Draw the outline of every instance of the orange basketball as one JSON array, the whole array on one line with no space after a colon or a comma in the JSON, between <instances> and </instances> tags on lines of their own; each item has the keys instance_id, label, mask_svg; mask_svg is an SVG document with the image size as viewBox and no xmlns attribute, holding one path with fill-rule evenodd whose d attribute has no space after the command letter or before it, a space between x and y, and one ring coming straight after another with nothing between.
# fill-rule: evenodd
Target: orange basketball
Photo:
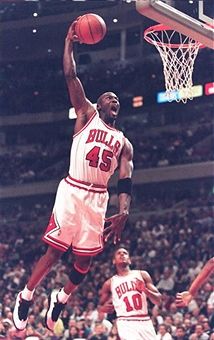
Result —
<instances>
[{"instance_id":1,"label":"orange basketball","mask_svg":"<svg viewBox=\"0 0 214 340\"><path fill-rule=\"evenodd\" d=\"M75 29L75 32L81 42L87 44L95 44L101 41L104 37L106 33L106 25L102 17L96 14L90 13L89 13L80 17L77 22Z\"/></svg>"}]
</instances>

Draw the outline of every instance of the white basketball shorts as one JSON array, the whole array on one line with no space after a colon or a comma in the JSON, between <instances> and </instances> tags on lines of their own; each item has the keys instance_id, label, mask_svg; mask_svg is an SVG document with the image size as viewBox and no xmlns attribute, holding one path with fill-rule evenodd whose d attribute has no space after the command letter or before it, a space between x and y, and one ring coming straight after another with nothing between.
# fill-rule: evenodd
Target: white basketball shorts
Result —
<instances>
[{"instance_id":1,"label":"white basketball shorts","mask_svg":"<svg viewBox=\"0 0 214 340\"><path fill-rule=\"evenodd\" d=\"M130 340L132 339L137 340L156 340L156 333L153 325L151 319L134 320L128 319L124 319L120 320L121 319L117 320L117 327L119 336L121 340Z\"/></svg>"},{"instance_id":2,"label":"white basketball shorts","mask_svg":"<svg viewBox=\"0 0 214 340\"><path fill-rule=\"evenodd\" d=\"M69 176L61 180L57 190L55 202L50 220L44 235L43 236L43 240L50 245L64 252L68 250L71 247L74 254L81 255L85 255L93 256L103 250L103 238L104 220L109 196L106 187L87 183L72 178Z\"/></svg>"}]
</instances>

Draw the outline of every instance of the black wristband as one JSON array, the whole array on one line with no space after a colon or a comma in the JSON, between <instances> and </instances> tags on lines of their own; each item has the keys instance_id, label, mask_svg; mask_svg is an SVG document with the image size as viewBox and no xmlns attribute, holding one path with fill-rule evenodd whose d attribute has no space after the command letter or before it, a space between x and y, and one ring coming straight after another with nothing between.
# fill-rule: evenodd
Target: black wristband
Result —
<instances>
[{"instance_id":1,"label":"black wristband","mask_svg":"<svg viewBox=\"0 0 214 340\"><path fill-rule=\"evenodd\" d=\"M124 179L120 179L118 180L117 189L118 195L122 193L125 193L131 196L132 192L132 182L131 178L122 178Z\"/></svg>"}]
</instances>

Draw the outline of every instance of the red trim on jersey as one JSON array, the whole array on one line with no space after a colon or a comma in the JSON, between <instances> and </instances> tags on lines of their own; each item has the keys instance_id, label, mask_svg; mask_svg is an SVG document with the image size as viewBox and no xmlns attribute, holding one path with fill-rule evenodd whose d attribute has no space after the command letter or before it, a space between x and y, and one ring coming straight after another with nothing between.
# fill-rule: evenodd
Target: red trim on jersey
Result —
<instances>
[{"instance_id":1,"label":"red trim on jersey","mask_svg":"<svg viewBox=\"0 0 214 340\"><path fill-rule=\"evenodd\" d=\"M85 190L90 192L99 193L105 193L107 190L108 189L104 186L100 185L92 184L85 182L74 179L72 177L68 176L67 177L63 179L70 185L77 188Z\"/></svg>"},{"instance_id":2,"label":"red trim on jersey","mask_svg":"<svg viewBox=\"0 0 214 340\"><path fill-rule=\"evenodd\" d=\"M146 317L150 317L149 316L148 314L135 314L137 315L132 315L126 316L128 315L124 316L119 316L116 318L139 318L144 317L142 318Z\"/></svg>"},{"instance_id":3,"label":"red trim on jersey","mask_svg":"<svg viewBox=\"0 0 214 340\"><path fill-rule=\"evenodd\" d=\"M79 130L81 131L79 131L75 134L73 135L73 139L74 138L84 130L90 123L96 115L97 114L99 113L95 110L95 111L88 121L83 127L83 128Z\"/></svg>"},{"instance_id":4,"label":"red trim on jersey","mask_svg":"<svg viewBox=\"0 0 214 340\"><path fill-rule=\"evenodd\" d=\"M110 126L107 124L100 118L101 121L105 126L107 128L114 131L120 132L123 133L121 131L115 128Z\"/></svg>"},{"instance_id":5,"label":"red trim on jersey","mask_svg":"<svg viewBox=\"0 0 214 340\"><path fill-rule=\"evenodd\" d=\"M73 178L69 175L68 174L68 178L71 179L71 180L81 184L85 184L83 185L89 186L95 188L102 188L106 189L106 186L97 184L91 184L91 183L80 180L75 179Z\"/></svg>"},{"instance_id":6,"label":"red trim on jersey","mask_svg":"<svg viewBox=\"0 0 214 340\"><path fill-rule=\"evenodd\" d=\"M120 318L118 319L117 317L117 321L139 321L137 322L142 321L149 321L150 319L150 317L148 317L144 319L136 319L138 318L131 319L127 318L123 317L125 318Z\"/></svg>"}]
</instances>

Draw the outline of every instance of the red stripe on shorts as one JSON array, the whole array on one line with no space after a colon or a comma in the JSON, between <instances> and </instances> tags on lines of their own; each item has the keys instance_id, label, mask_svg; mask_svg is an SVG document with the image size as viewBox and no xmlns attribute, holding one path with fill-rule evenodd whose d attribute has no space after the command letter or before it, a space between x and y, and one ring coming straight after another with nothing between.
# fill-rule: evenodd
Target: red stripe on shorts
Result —
<instances>
[{"instance_id":1,"label":"red stripe on shorts","mask_svg":"<svg viewBox=\"0 0 214 340\"><path fill-rule=\"evenodd\" d=\"M94 248L86 248L88 249L84 248L80 248L72 247L72 252L75 254L85 256L95 255L101 252L102 250L103 252L103 248L101 245L98 249L98 247Z\"/></svg>"},{"instance_id":2,"label":"red stripe on shorts","mask_svg":"<svg viewBox=\"0 0 214 340\"><path fill-rule=\"evenodd\" d=\"M97 193L105 193L107 190L108 189L104 186L100 185L92 184L78 180L71 178L73 177L67 176L64 180L70 185L77 188L85 190L90 192Z\"/></svg>"}]
</instances>

